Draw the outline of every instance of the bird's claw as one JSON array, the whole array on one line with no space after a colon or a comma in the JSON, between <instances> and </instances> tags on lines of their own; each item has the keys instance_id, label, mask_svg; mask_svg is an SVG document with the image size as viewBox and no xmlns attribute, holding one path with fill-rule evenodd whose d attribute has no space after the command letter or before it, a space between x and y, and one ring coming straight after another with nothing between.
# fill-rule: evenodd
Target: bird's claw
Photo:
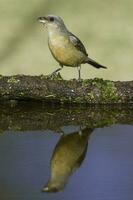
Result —
<instances>
[{"instance_id":1,"label":"bird's claw","mask_svg":"<svg viewBox=\"0 0 133 200\"><path fill-rule=\"evenodd\" d=\"M79 78L77 80L78 83L81 83L83 79Z\"/></svg>"},{"instance_id":2,"label":"bird's claw","mask_svg":"<svg viewBox=\"0 0 133 200\"><path fill-rule=\"evenodd\" d=\"M60 72L53 72L52 74L48 75L48 78L52 80L63 80L62 76L61 76Z\"/></svg>"}]
</instances>

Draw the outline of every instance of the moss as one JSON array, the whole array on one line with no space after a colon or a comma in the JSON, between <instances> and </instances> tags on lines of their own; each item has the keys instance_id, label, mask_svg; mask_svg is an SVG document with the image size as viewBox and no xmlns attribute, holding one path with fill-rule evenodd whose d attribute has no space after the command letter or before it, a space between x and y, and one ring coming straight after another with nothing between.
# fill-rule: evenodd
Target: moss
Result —
<instances>
[{"instance_id":1,"label":"moss","mask_svg":"<svg viewBox=\"0 0 133 200\"><path fill-rule=\"evenodd\" d=\"M60 100L61 104L63 104L67 102L68 102L68 98L64 97L61 97Z\"/></svg>"},{"instance_id":2,"label":"moss","mask_svg":"<svg viewBox=\"0 0 133 200\"><path fill-rule=\"evenodd\" d=\"M105 85L102 86L102 97L105 102L114 101L114 102L118 102L119 100L119 95L117 94L117 90L113 82L111 82L107 81Z\"/></svg>"},{"instance_id":3,"label":"moss","mask_svg":"<svg viewBox=\"0 0 133 200\"><path fill-rule=\"evenodd\" d=\"M50 95L45 96L45 98L52 99L50 98L55 98L57 96L53 94L48 94Z\"/></svg>"},{"instance_id":4,"label":"moss","mask_svg":"<svg viewBox=\"0 0 133 200\"><path fill-rule=\"evenodd\" d=\"M97 88L94 88L94 92L90 95L95 96L97 96L98 97L100 101L107 103L108 101L108 103L111 102L118 102L120 98L119 97L118 93L117 92L117 88L115 86L114 82L107 80L105 80L96 78L92 81L92 85ZM100 99L99 97L100 95Z\"/></svg>"},{"instance_id":5,"label":"moss","mask_svg":"<svg viewBox=\"0 0 133 200\"><path fill-rule=\"evenodd\" d=\"M91 80L92 79L86 79L82 81L82 86L86 86L86 85L90 84Z\"/></svg>"},{"instance_id":6,"label":"moss","mask_svg":"<svg viewBox=\"0 0 133 200\"><path fill-rule=\"evenodd\" d=\"M12 84L16 84L21 81L14 76L13 76L7 80L7 82Z\"/></svg>"},{"instance_id":7,"label":"moss","mask_svg":"<svg viewBox=\"0 0 133 200\"><path fill-rule=\"evenodd\" d=\"M81 97L76 97L74 101L76 102L74 103L79 103L83 100L82 99Z\"/></svg>"},{"instance_id":8,"label":"moss","mask_svg":"<svg viewBox=\"0 0 133 200\"><path fill-rule=\"evenodd\" d=\"M0 79L4 78L2 77L4 76L0 75Z\"/></svg>"},{"instance_id":9,"label":"moss","mask_svg":"<svg viewBox=\"0 0 133 200\"><path fill-rule=\"evenodd\" d=\"M73 103L78 104L86 104L86 99L82 97L76 97L75 99L74 97Z\"/></svg>"},{"instance_id":10,"label":"moss","mask_svg":"<svg viewBox=\"0 0 133 200\"><path fill-rule=\"evenodd\" d=\"M26 94L24 92L20 92L20 96L24 96Z\"/></svg>"},{"instance_id":11,"label":"moss","mask_svg":"<svg viewBox=\"0 0 133 200\"><path fill-rule=\"evenodd\" d=\"M49 75L44 75L42 74L38 77L42 80L50 80L51 79Z\"/></svg>"},{"instance_id":12,"label":"moss","mask_svg":"<svg viewBox=\"0 0 133 200\"><path fill-rule=\"evenodd\" d=\"M85 98L85 99L87 103L95 103L96 101L96 99L94 95L93 91L92 91L88 93L87 94Z\"/></svg>"}]
</instances>

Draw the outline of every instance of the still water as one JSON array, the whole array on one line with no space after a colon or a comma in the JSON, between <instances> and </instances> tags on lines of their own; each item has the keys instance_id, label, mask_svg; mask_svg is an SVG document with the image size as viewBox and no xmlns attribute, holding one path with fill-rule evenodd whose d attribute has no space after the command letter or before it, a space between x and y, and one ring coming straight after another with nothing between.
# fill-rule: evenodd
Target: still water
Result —
<instances>
[{"instance_id":1,"label":"still water","mask_svg":"<svg viewBox=\"0 0 133 200\"><path fill-rule=\"evenodd\" d=\"M80 200L84 200L88 199L95 200L133 200L133 133L132 108L109 108L91 108L81 109L47 108L44 106L31 105L27 106L18 105L12 106L1 106L1 110L0 114L1 120L0 147L0 200L41 200L45 199L50 200L71 200L75 199Z\"/></svg>"}]
</instances>

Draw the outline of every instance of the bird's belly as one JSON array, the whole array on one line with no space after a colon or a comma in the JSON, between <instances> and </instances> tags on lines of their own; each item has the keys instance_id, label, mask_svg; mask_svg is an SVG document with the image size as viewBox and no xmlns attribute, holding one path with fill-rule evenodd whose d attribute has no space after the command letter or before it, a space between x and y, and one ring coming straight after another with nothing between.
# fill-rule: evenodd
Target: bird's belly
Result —
<instances>
[{"instance_id":1,"label":"bird's belly","mask_svg":"<svg viewBox=\"0 0 133 200\"><path fill-rule=\"evenodd\" d=\"M50 44L50 48L51 52L56 60L63 65L74 67L79 66L85 58L85 55L81 52L77 50L74 46L70 44L66 44L62 46L63 45L54 45Z\"/></svg>"}]
</instances>

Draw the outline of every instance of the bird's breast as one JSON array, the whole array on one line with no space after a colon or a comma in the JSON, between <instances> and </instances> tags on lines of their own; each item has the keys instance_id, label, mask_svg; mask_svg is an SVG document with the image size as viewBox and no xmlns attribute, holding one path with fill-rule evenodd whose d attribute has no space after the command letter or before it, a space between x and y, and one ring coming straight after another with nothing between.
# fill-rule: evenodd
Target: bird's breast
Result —
<instances>
[{"instance_id":1,"label":"bird's breast","mask_svg":"<svg viewBox=\"0 0 133 200\"><path fill-rule=\"evenodd\" d=\"M67 37L57 36L59 37L57 37L50 39L49 40L49 47L52 54L57 61L63 65L75 67L81 64L84 59L85 59L85 55L81 52L75 48L75 47L70 41Z\"/></svg>"}]
</instances>

